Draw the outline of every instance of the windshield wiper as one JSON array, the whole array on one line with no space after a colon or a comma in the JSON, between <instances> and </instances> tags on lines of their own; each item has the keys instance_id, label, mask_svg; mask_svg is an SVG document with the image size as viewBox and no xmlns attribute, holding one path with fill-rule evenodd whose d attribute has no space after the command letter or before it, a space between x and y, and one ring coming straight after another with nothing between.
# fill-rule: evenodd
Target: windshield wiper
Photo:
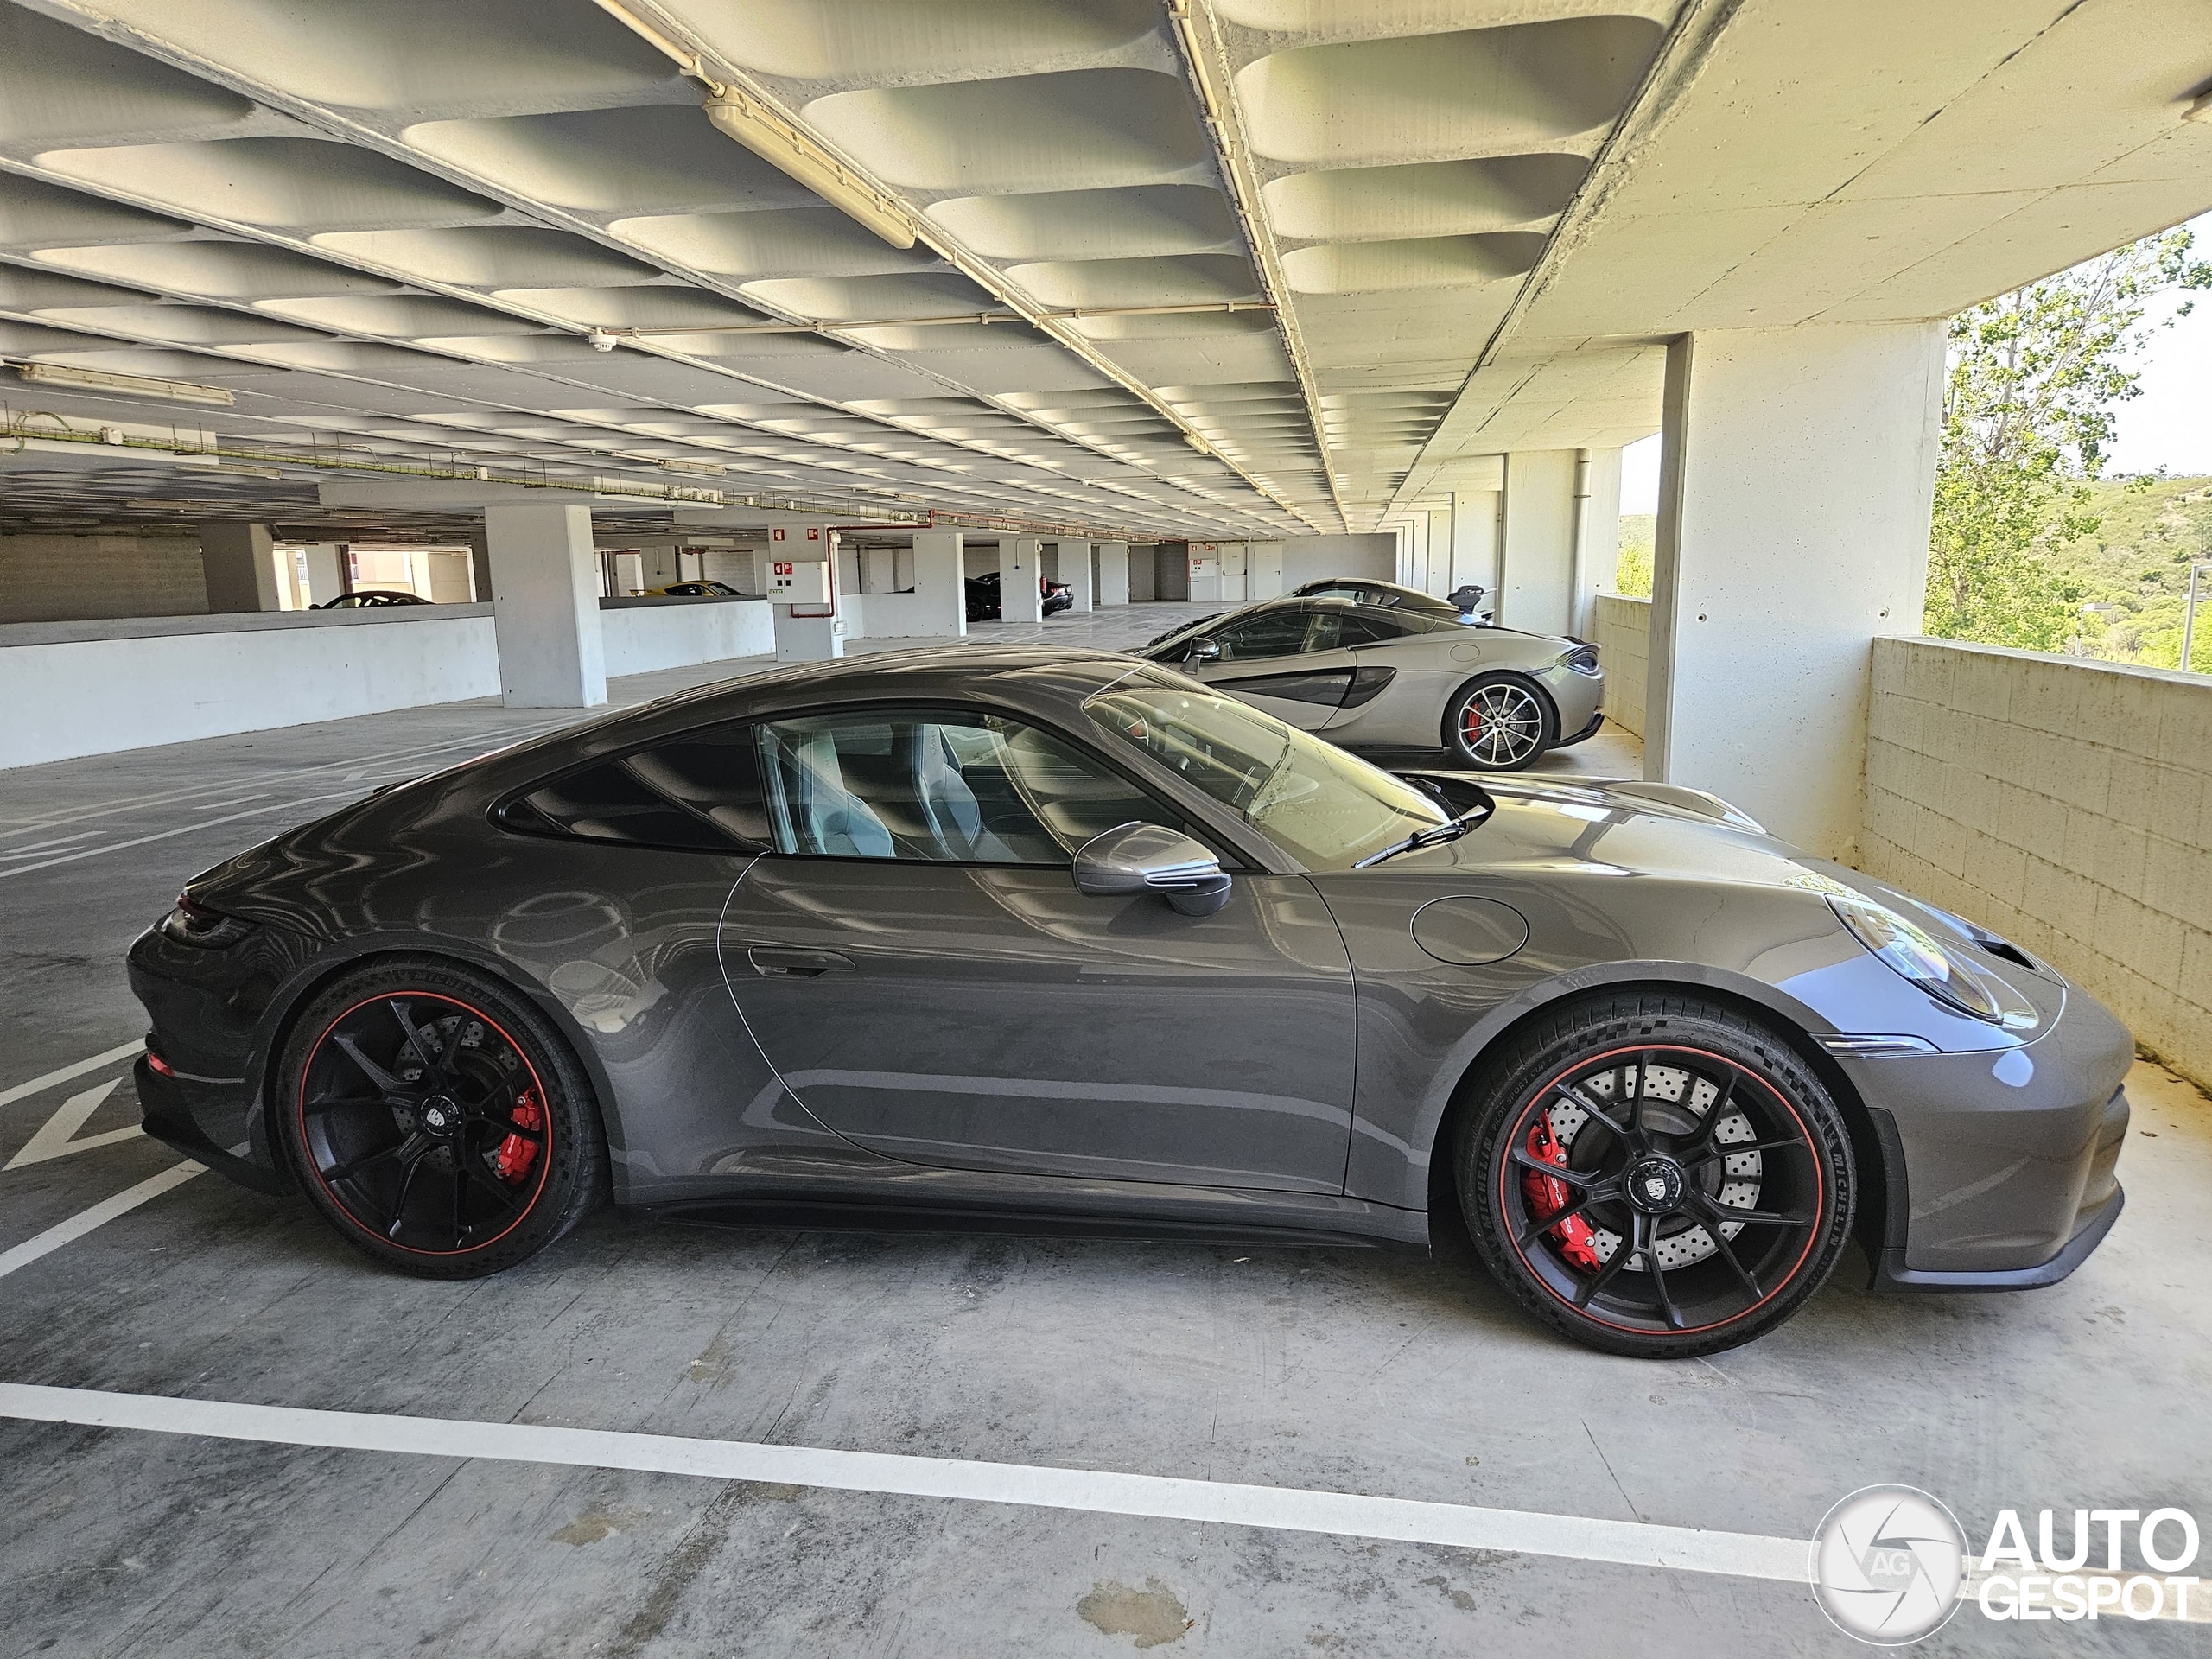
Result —
<instances>
[{"instance_id":1,"label":"windshield wiper","mask_svg":"<svg viewBox=\"0 0 2212 1659\"><path fill-rule=\"evenodd\" d=\"M1478 806L1443 823L1414 832L1403 839L1355 862L1353 869L1364 868L1379 863L1404 852L1454 841L1465 836L1490 813L1488 806Z\"/></svg>"}]
</instances>

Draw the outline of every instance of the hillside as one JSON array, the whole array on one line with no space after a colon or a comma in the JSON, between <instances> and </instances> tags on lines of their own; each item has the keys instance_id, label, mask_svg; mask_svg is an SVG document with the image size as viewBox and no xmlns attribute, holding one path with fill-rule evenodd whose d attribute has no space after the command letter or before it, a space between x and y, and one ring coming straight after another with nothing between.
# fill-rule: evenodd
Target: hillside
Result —
<instances>
[{"instance_id":1,"label":"hillside","mask_svg":"<svg viewBox=\"0 0 2212 1659\"><path fill-rule=\"evenodd\" d=\"M2087 607L2082 641L2091 655L2169 667L2177 666L2190 562L2212 558L2212 476L2096 482L2086 510L2101 517L2094 534L2055 546L2047 555L2056 568L2081 582ZM2201 601L2195 656L2198 668L2212 667L2212 609Z\"/></svg>"},{"instance_id":2,"label":"hillside","mask_svg":"<svg viewBox=\"0 0 2212 1659\"><path fill-rule=\"evenodd\" d=\"M2197 559L2212 560L2212 476L2094 482L2087 508L2101 521L2094 534L2053 546L2046 555L2056 568L2081 583L2086 607L2082 645L2088 655L2173 668L2177 663L2190 563ZM1656 521L1652 514L1622 515L1619 592L1649 594ZM2197 669L2212 671L2212 577L2207 577L2194 653Z\"/></svg>"}]
</instances>

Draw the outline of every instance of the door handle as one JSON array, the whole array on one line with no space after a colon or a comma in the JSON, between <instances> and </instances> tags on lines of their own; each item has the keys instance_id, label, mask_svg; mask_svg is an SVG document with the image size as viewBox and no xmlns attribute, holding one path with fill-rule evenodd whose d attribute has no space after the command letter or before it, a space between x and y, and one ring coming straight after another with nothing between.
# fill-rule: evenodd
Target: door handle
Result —
<instances>
[{"instance_id":1,"label":"door handle","mask_svg":"<svg viewBox=\"0 0 2212 1659\"><path fill-rule=\"evenodd\" d=\"M852 969L855 965L849 957L833 950L758 945L748 950L748 958L756 974L764 976L790 976L813 977L834 970Z\"/></svg>"}]
</instances>

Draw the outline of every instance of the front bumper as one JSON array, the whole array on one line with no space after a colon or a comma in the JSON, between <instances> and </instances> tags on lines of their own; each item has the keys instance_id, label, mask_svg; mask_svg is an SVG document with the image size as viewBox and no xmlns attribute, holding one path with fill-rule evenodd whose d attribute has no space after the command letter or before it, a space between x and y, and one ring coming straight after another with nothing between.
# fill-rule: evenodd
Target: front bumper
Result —
<instances>
[{"instance_id":1,"label":"front bumper","mask_svg":"<svg viewBox=\"0 0 2212 1659\"><path fill-rule=\"evenodd\" d=\"M2130 1117L2123 1081L2134 1056L2130 1035L2095 1000L2074 988L2050 1029L2033 1043L2007 1050L1846 1061L1843 1068L1868 1108L1878 1145L1888 1205L1878 1239L1863 1234L1877 1286L1903 1290L1966 1291L2033 1288L2058 1282L2091 1254L2117 1218L2125 1200L2115 1173Z\"/></svg>"}]
</instances>

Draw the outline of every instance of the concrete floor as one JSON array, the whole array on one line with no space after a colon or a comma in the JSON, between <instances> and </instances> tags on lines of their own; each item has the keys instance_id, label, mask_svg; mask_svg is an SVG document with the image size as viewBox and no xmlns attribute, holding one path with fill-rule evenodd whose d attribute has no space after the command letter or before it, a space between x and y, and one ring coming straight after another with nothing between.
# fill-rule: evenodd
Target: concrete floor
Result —
<instances>
[{"instance_id":1,"label":"concrete floor","mask_svg":"<svg viewBox=\"0 0 2212 1659\"><path fill-rule=\"evenodd\" d=\"M2212 1103L2155 1066L2136 1068L2126 1215L2102 1250L2063 1287L2021 1297L1876 1299L1857 1288L1856 1260L1789 1325L1745 1351L1661 1367L1570 1348L1519 1316L1448 1230L1434 1260L1366 1251L639 1227L607 1213L523 1269L477 1285L428 1285L372 1269L306 1211L200 1175L0 1277L0 1382L1156 1474L1803 1537L1841 1495L1876 1480L1919 1484L1948 1502L1979 1541L1999 1508L2183 1505L2212 1523ZM1759 1656L1857 1652L1791 1585L1342 1536L481 1459L336 1450L0 1421L0 1655L1109 1655L1139 1649L1244 1656L1615 1653ZM120 1058L28 1091L21 1084L132 1041L143 1027L120 969L124 949L196 868L372 786L509 740L556 717L471 703L0 773L0 1157L21 1160L42 1127L124 1070ZM74 1135L92 1144L0 1172L0 1254L179 1162L138 1136L126 1086L95 1102ZM2202 1631L2179 1625L1991 1625L1968 1607L1923 1653L2201 1653ZM1048 622L1044 637L1109 645L1161 632L1185 607ZM1632 741L1599 740L1546 764L1603 773L1636 770ZM640 677L615 689L633 702L749 664Z\"/></svg>"}]
</instances>

